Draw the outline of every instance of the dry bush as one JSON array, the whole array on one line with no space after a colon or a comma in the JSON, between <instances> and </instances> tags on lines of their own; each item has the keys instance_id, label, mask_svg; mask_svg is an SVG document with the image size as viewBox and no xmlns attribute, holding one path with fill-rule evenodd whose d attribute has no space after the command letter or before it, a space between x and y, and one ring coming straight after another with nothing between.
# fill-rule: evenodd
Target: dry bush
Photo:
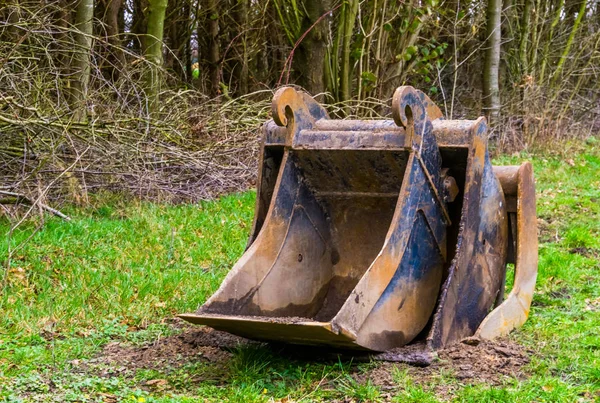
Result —
<instances>
[{"instance_id":1,"label":"dry bush","mask_svg":"<svg viewBox=\"0 0 600 403\"><path fill-rule=\"evenodd\" d=\"M222 193L246 189L254 179L260 125L268 118L271 90L258 91L232 100L226 94L213 100L170 75L176 59L164 73L165 83L158 108L151 113L142 83L148 63L126 45L135 39L129 32L123 46L111 44L105 36L94 37L90 86L84 105L72 105L70 99L72 72L70 62L77 48L72 38L73 28L56 17L73 5L58 1L42 3L24 0L6 6L1 10L0 31L0 191L26 195L30 200L63 199L86 202L88 193L104 189L162 201L186 201L210 198ZM599 49L600 31L596 20L584 21L560 74L554 75L571 27L562 22L550 33L552 14L548 11L536 22L541 28L525 49L531 59L544 46L546 38L554 37L560 46L548 46L546 78L540 80L539 61L525 72L520 64L519 42L521 33L517 26L507 34L503 62L502 119L494 125L490 138L500 151L546 147L566 138L581 137L598 132L600 111ZM436 89L435 99L448 118L476 118L481 110L479 87L481 67L482 19L476 8L456 2L456 14L452 7L440 11L414 40L414 46L431 47L426 38L438 35L440 44L449 45L448 51L431 62L430 58L411 56L411 63L432 64L421 86L430 81ZM372 92L363 88L360 101L334 102L336 97L323 94L332 116L371 118L389 117L389 100L367 97ZM117 65L110 52L121 52L125 65ZM85 109L87 119L74 119L77 108ZM591 2L590 11L597 10L598 2ZM367 23L359 19L358 28Z\"/></svg>"},{"instance_id":2,"label":"dry bush","mask_svg":"<svg viewBox=\"0 0 600 403\"><path fill-rule=\"evenodd\" d=\"M20 5L18 19L0 24L0 114L0 189L25 195L36 200L66 198L73 201L85 201L88 193L102 189L133 194L138 197L164 201L176 201L206 199L222 193L246 189L253 180L255 171L258 129L267 116L271 91L266 91L247 95L233 100L209 99L194 89L163 90L157 110L150 112L140 78L146 61L131 53L127 54L128 65L120 69L117 81L105 76L106 57L98 52L92 54L92 76L86 103L87 119L75 120L69 100L69 81L68 54L74 45L70 38L71 28L54 25L56 6L28 8ZM16 33L18 39L5 40Z\"/></svg>"}]
</instances>

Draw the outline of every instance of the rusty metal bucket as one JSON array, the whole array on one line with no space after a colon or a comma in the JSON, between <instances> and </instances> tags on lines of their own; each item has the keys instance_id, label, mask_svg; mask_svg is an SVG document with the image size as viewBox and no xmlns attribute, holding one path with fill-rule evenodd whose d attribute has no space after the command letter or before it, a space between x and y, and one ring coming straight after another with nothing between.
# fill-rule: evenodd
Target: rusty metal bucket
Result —
<instances>
[{"instance_id":1,"label":"rusty metal bucket","mask_svg":"<svg viewBox=\"0 0 600 403\"><path fill-rule=\"evenodd\" d=\"M487 152L485 120L444 120L440 111L425 94L410 87L399 87L394 95L392 108L394 120L330 120L325 110L308 95L290 88L280 88L273 100L273 119L264 126L254 227L246 250L217 291L196 313L179 315L186 320L254 339L383 351L419 340L435 349L467 336L494 337L521 325L527 318L537 271L537 242L534 187L531 165L492 168ZM515 262L515 285L506 301L502 302L507 262Z\"/></svg>"}]
</instances>

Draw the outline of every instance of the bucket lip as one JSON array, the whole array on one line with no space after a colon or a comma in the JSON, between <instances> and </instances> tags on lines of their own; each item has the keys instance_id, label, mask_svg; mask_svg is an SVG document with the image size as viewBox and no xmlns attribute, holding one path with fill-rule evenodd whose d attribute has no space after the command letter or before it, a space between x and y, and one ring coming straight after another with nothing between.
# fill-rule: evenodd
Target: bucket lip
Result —
<instances>
[{"instance_id":1,"label":"bucket lip","mask_svg":"<svg viewBox=\"0 0 600 403\"><path fill-rule=\"evenodd\" d=\"M297 318L307 320L294 322L294 317L260 317L228 315L222 314L188 313L176 315L180 318L195 324L205 325L219 331L223 331L253 340L280 342L287 342L293 344L326 346L344 349L374 351L358 343L355 338L348 334L343 332L332 322L321 322L312 320L308 318Z\"/></svg>"},{"instance_id":2,"label":"bucket lip","mask_svg":"<svg viewBox=\"0 0 600 403\"><path fill-rule=\"evenodd\" d=\"M218 321L245 322L267 324L298 326L312 326L324 328L328 330L332 330L332 321L318 321L308 318L284 317L286 316L278 317L257 316L247 315L235 315L208 313L184 313L176 315L178 317L192 323L203 324L216 320Z\"/></svg>"}]
</instances>

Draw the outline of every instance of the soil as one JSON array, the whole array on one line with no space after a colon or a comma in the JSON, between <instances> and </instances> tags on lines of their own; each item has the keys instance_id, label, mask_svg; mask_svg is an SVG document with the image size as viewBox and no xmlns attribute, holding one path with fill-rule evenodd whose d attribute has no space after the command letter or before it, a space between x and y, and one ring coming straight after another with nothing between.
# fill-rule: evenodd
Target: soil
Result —
<instances>
[{"instance_id":1,"label":"soil","mask_svg":"<svg viewBox=\"0 0 600 403\"><path fill-rule=\"evenodd\" d=\"M569 250L569 253L573 254L577 254L590 258L596 258L600 255L600 251L598 249L583 247L577 247Z\"/></svg>"},{"instance_id":2,"label":"soil","mask_svg":"<svg viewBox=\"0 0 600 403\"><path fill-rule=\"evenodd\" d=\"M306 322L314 322L315 320L307 317L291 316L278 317L274 317L251 315L244 315L239 317L251 320L255 320L268 323L294 324ZM223 316L219 314L214 314L203 312L201 312L200 315L205 318L215 317L216 318L222 318Z\"/></svg>"},{"instance_id":3,"label":"soil","mask_svg":"<svg viewBox=\"0 0 600 403\"><path fill-rule=\"evenodd\" d=\"M501 384L510 378L525 379L527 374L523 367L530 362L530 356L534 353L521 346L505 340L483 341L467 339L462 342L454 344L434 354L431 364L425 367L389 362L384 362L369 372L354 377L360 382L364 382L368 379L384 391L396 389L397 385L393 378L393 367L407 371L415 383L429 388L443 401L451 399L454 389L458 388L457 383L439 382L442 377L450 376L457 380L459 384L484 384L492 386Z\"/></svg>"},{"instance_id":4,"label":"soil","mask_svg":"<svg viewBox=\"0 0 600 403\"><path fill-rule=\"evenodd\" d=\"M354 366L356 372L351 375L359 382L370 381L381 388L384 392L398 387L393 378L393 367L408 371L415 383L433 388L438 397L451 396L453 387L458 387L456 382L439 382L440 378L450 376L458 380L460 384L471 384L484 383L490 385L499 385L509 378L524 379L527 375L523 367L528 363L533 352L521 346L503 339L492 341L481 341L474 339L468 339L436 352L427 354L424 359L422 346L410 346L406 348L391 351L383 356L360 356L334 352L330 349L264 344L268 348L276 349L277 353L294 360L315 361L338 361L339 359L356 362L363 362L372 359L385 360L365 371ZM239 346L260 343L204 327L183 326L180 334L160 339L152 343L138 347L116 342L108 344L97 358L89 362L95 367L94 363L120 369L116 372L134 372L138 369L155 369L164 371L169 368L178 368L195 361L207 361L225 369L233 355L232 350ZM412 366L410 357L416 357Z\"/></svg>"},{"instance_id":5,"label":"soil","mask_svg":"<svg viewBox=\"0 0 600 403\"><path fill-rule=\"evenodd\" d=\"M503 377L513 377L519 379L526 378L523 367L529 363L532 352L519 345L503 340L482 342L475 346L471 344L459 343L453 345L446 349L439 352L440 361L433 367L452 369L456 378L462 380L474 379L495 385L501 383Z\"/></svg>"},{"instance_id":6,"label":"soil","mask_svg":"<svg viewBox=\"0 0 600 403\"><path fill-rule=\"evenodd\" d=\"M118 342L108 343L95 361L120 366L130 370L141 369L155 369L176 368L197 360L203 360L211 362L220 363L228 361L232 355L231 350L242 344L257 343L240 337L208 328L188 327L184 326L184 332L157 340L153 343L138 347Z\"/></svg>"}]
</instances>

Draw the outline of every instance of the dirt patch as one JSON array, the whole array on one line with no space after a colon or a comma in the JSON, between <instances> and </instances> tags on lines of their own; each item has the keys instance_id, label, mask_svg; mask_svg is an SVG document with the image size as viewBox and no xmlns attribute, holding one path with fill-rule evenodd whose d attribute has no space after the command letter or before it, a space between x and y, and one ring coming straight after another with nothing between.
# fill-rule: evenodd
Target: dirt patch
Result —
<instances>
[{"instance_id":1,"label":"dirt patch","mask_svg":"<svg viewBox=\"0 0 600 403\"><path fill-rule=\"evenodd\" d=\"M194 361L201 360L218 363L228 362L232 355L231 350L240 345L254 343L248 340L227 333L205 328L195 328L186 330L179 334L163 338L149 344L137 347L118 342L108 343L95 361L123 367L130 370L141 369L155 369L176 368Z\"/></svg>"},{"instance_id":2,"label":"dirt patch","mask_svg":"<svg viewBox=\"0 0 600 403\"><path fill-rule=\"evenodd\" d=\"M524 378L523 367L529 363L532 352L519 345L503 340L482 342L477 345L462 343L457 343L438 353L440 361L434 364L431 369L440 368L453 369L456 379L467 380L473 380L477 382L483 382L494 385L501 383L505 377Z\"/></svg>"},{"instance_id":3,"label":"dirt patch","mask_svg":"<svg viewBox=\"0 0 600 403\"><path fill-rule=\"evenodd\" d=\"M384 392L388 391L393 392L403 387L394 376L394 367L404 371L410 376L411 381L430 389L441 399L450 398L459 385L483 383L489 385L499 385L511 378L524 379L527 375L523 369L529 362L533 352L506 340L480 341L471 339L431 354L429 365L423 367L423 346L414 346L390 352L392 359L395 353L401 362L382 361L368 370L354 366L356 372L352 375L358 383L363 383L369 380ZM241 345L259 344L252 341L208 328L189 327L183 329L182 333L161 339L149 344L137 347L121 343L109 343L98 357L92 361L106 367L119 368L115 372L132 371L139 369L155 369L162 370L176 368L198 361L212 362L218 367L225 368L235 353L233 349ZM271 344L266 346L275 350L293 361L345 361L362 362L371 360L370 356L360 356L340 353L330 349L318 349L295 346L284 346ZM413 366L405 357L416 356ZM448 377L460 382L447 382Z\"/></svg>"},{"instance_id":4,"label":"dirt patch","mask_svg":"<svg viewBox=\"0 0 600 403\"><path fill-rule=\"evenodd\" d=\"M570 299L572 294L568 287L562 287L560 288L552 291L548 293L549 296L554 299Z\"/></svg>"},{"instance_id":5,"label":"dirt patch","mask_svg":"<svg viewBox=\"0 0 600 403\"><path fill-rule=\"evenodd\" d=\"M599 250L594 248L581 247L577 247L575 248L571 248L569 251L570 254L578 254L585 257L590 258L596 258L600 256L600 252Z\"/></svg>"},{"instance_id":6,"label":"dirt patch","mask_svg":"<svg viewBox=\"0 0 600 403\"><path fill-rule=\"evenodd\" d=\"M556 222L551 221L551 219L545 219L541 217L538 217L537 222L538 231L540 243L548 243L557 242L557 227Z\"/></svg>"},{"instance_id":7,"label":"dirt patch","mask_svg":"<svg viewBox=\"0 0 600 403\"><path fill-rule=\"evenodd\" d=\"M522 367L529 363L532 352L519 345L503 340L488 341L466 340L466 342L454 344L443 350L438 351L434 356L429 366L420 368L403 363L384 362L378 367L367 373L356 377L359 382L369 380L384 390L398 387L397 382L393 379L394 367L411 375L414 382L421 385L430 385L441 399L452 395L452 384L439 381L443 377L452 377L462 384L474 384L483 383L489 385L498 385L510 378L524 379L527 375Z\"/></svg>"}]
</instances>

